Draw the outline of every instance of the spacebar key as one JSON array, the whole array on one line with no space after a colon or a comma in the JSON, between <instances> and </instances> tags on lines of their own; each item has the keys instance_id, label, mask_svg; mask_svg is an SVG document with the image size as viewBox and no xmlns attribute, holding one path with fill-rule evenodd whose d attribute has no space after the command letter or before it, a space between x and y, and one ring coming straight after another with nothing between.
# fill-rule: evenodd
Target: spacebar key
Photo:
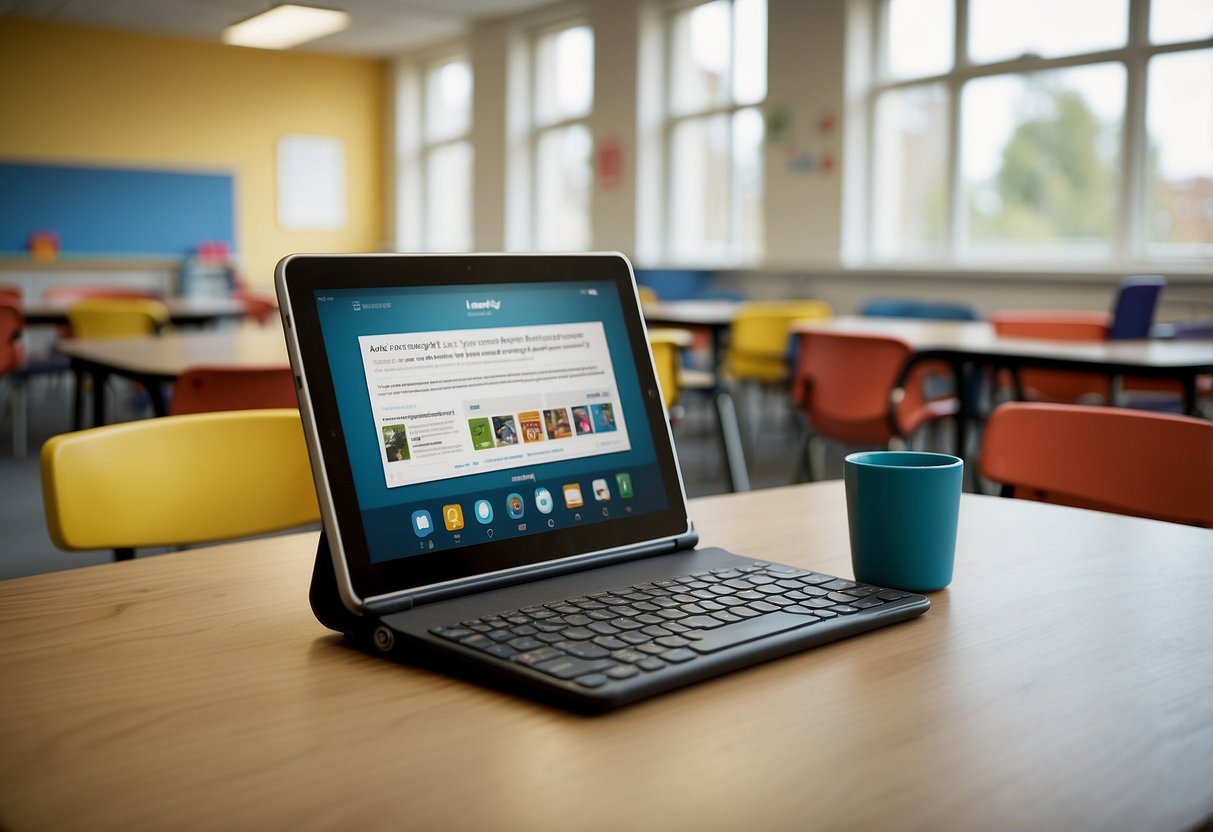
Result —
<instances>
[{"instance_id":1,"label":"spacebar key","mask_svg":"<svg viewBox=\"0 0 1213 832\"><path fill-rule=\"evenodd\" d=\"M702 638L694 640L687 646L699 653L704 654L713 652L750 641L820 622L817 618L780 612L774 612L764 615L704 632Z\"/></svg>"}]
</instances>

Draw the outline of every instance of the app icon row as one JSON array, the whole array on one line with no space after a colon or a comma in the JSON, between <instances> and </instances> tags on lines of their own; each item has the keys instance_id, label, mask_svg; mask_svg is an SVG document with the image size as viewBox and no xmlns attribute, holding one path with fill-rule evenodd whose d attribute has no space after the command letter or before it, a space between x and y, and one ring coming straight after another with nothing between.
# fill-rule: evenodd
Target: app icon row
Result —
<instances>
[{"instance_id":1,"label":"app icon row","mask_svg":"<svg viewBox=\"0 0 1213 832\"><path fill-rule=\"evenodd\" d=\"M459 502L443 505L441 512L442 522L447 531L457 532L466 526L464 507ZM429 510L422 509L412 512L411 521L413 532L420 538L428 537L435 529L434 520ZM540 486L535 488L531 496L536 511L544 515L550 515L555 507L555 500L551 491L547 487ZM566 509L578 509L586 504L580 483L567 483L560 488ZM474 501L471 514L478 524L487 526L494 521L495 515L492 503L487 499L482 498ZM509 518L513 520L523 519L527 510L522 493L512 492L505 498L504 507ZM635 495L629 473L623 472L615 474L615 491L620 499L630 499ZM606 478L596 478L591 483L591 494L596 502L606 502L612 500L612 491Z\"/></svg>"}]
</instances>

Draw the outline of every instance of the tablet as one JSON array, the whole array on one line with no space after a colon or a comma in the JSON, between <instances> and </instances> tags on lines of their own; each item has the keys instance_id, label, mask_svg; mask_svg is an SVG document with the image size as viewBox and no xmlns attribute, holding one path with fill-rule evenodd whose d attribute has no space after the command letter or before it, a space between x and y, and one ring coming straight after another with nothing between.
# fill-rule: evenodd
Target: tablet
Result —
<instances>
[{"instance_id":1,"label":"tablet","mask_svg":"<svg viewBox=\"0 0 1213 832\"><path fill-rule=\"evenodd\" d=\"M397 610L417 599L550 575L694 545L683 486L654 370L630 264L622 254L386 254L382 255L292 255L278 263L276 287L327 539L342 601L352 612Z\"/></svg>"}]
</instances>

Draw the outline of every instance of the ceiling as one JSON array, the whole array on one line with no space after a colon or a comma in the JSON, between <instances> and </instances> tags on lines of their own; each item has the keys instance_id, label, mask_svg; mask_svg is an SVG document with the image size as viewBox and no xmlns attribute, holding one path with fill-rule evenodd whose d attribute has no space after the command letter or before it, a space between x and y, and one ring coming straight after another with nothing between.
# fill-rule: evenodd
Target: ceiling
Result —
<instances>
[{"instance_id":1,"label":"ceiling","mask_svg":"<svg viewBox=\"0 0 1213 832\"><path fill-rule=\"evenodd\" d=\"M289 0L305 5L315 5L349 12L352 25L344 31L298 46L295 50L372 57L385 57L463 33L476 20L508 15L551 4L552 0L313 0ZM219 43L224 28L288 0L0 0L0 15L17 15L48 21L104 27L165 36L181 37Z\"/></svg>"}]
</instances>

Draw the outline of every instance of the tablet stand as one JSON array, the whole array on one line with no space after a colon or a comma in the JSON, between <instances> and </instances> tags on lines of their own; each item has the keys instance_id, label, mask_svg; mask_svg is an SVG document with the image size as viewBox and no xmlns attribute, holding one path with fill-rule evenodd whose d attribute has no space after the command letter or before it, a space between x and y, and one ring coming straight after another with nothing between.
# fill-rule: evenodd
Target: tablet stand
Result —
<instances>
[{"instance_id":1,"label":"tablet stand","mask_svg":"<svg viewBox=\"0 0 1213 832\"><path fill-rule=\"evenodd\" d=\"M309 599L314 616L326 627L359 640L368 640L371 633L378 624L377 619L369 615L361 616L351 613L342 602L337 586L335 573L326 535L322 529L320 533L309 592Z\"/></svg>"}]
</instances>

